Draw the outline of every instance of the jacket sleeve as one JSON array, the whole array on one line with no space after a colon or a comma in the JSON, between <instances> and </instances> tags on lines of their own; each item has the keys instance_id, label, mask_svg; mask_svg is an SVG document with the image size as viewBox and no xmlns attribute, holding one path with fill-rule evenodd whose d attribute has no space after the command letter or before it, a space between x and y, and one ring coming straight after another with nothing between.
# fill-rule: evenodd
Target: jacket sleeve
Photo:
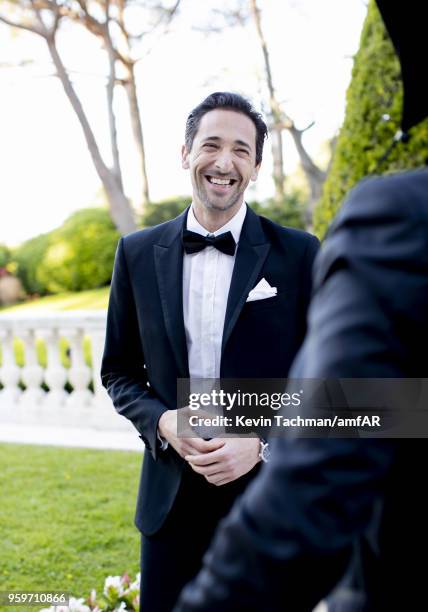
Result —
<instances>
[{"instance_id":1,"label":"jacket sleeve","mask_svg":"<svg viewBox=\"0 0 428 612\"><path fill-rule=\"evenodd\" d=\"M109 394L118 413L129 419L138 431L146 447L156 460L160 446L157 439L157 426L160 416L168 409L155 395L149 385L138 323L135 303L125 256L123 238L121 238L117 249L111 286L108 310L105 346L102 362L101 373L102 382Z\"/></svg>"},{"instance_id":2,"label":"jacket sleeve","mask_svg":"<svg viewBox=\"0 0 428 612\"><path fill-rule=\"evenodd\" d=\"M345 571L351 543L369 526L375 504L382 499L385 481L395 457L397 441L370 439L277 439L272 442L272 459L234 507L217 532L200 574L184 591L174 612L255 611L310 610L328 593ZM418 337L427 335L428 256L426 222L412 208L413 182L404 183L379 180L364 184L355 191L336 223L316 261L315 290L309 313L309 328L307 337L290 375L299 378L393 377L412 376L406 368L414 364Z\"/></svg>"}]
</instances>

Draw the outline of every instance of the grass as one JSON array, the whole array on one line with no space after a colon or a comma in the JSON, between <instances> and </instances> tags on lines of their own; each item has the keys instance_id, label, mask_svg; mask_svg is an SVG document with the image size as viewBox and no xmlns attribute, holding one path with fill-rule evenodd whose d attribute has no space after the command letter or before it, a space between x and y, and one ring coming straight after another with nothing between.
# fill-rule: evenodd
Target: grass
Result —
<instances>
[{"instance_id":1,"label":"grass","mask_svg":"<svg viewBox=\"0 0 428 612\"><path fill-rule=\"evenodd\" d=\"M140 453L130 452L70 449L8 444L0 444L0 590L66 590L79 597L86 597L92 588L101 593L106 575L122 575L126 571L133 576L139 571L139 535L133 523L137 484L141 461Z\"/></svg>"},{"instance_id":2,"label":"grass","mask_svg":"<svg viewBox=\"0 0 428 612\"><path fill-rule=\"evenodd\" d=\"M102 287L104 288L72 293L63 293L55 295L43 297L33 300L12 306L0 308L0 313L7 313L12 312L21 313L36 311L63 311L79 309L106 309L108 303L109 287Z\"/></svg>"}]
</instances>

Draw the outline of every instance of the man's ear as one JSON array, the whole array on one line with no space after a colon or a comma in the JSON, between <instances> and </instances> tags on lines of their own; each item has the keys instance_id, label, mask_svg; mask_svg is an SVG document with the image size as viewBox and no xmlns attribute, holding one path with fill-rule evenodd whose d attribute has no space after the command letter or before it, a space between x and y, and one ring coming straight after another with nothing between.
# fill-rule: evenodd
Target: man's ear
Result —
<instances>
[{"instance_id":1,"label":"man's ear","mask_svg":"<svg viewBox=\"0 0 428 612\"><path fill-rule=\"evenodd\" d=\"M182 168L185 169L189 169L189 161L188 156L189 158L189 153L185 145L182 145L181 151L182 161Z\"/></svg>"},{"instance_id":2,"label":"man's ear","mask_svg":"<svg viewBox=\"0 0 428 612\"><path fill-rule=\"evenodd\" d=\"M258 175L261 164L261 162L255 166L251 176L251 180L256 182Z\"/></svg>"}]
</instances>

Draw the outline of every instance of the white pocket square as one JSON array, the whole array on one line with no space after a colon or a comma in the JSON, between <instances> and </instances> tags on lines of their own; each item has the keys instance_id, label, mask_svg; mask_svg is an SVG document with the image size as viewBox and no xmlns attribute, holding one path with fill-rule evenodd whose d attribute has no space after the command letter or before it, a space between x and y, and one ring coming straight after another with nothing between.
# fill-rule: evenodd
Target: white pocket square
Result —
<instances>
[{"instance_id":1,"label":"white pocket square","mask_svg":"<svg viewBox=\"0 0 428 612\"><path fill-rule=\"evenodd\" d=\"M253 301L260 300L273 297L273 296L277 295L277 287L271 287L264 277L249 293L246 301L248 302Z\"/></svg>"}]
</instances>

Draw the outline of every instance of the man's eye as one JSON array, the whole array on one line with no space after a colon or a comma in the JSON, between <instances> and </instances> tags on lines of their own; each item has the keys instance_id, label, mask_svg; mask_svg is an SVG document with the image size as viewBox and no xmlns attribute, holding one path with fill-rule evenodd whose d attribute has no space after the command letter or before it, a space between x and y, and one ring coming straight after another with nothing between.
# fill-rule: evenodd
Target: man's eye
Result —
<instances>
[{"instance_id":1,"label":"man's eye","mask_svg":"<svg viewBox=\"0 0 428 612\"><path fill-rule=\"evenodd\" d=\"M248 151L245 149L236 149L236 152L247 154L248 154Z\"/></svg>"},{"instance_id":2,"label":"man's eye","mask_svg":"<svg viewBox=\"0 0 428 612\"><path fill-rule=\"evenodd\" d=\"M206 143L203 145L205 149L206 148L216 149L218 147L214 144L210 143Z\"/></svg>"}]
</instances>

